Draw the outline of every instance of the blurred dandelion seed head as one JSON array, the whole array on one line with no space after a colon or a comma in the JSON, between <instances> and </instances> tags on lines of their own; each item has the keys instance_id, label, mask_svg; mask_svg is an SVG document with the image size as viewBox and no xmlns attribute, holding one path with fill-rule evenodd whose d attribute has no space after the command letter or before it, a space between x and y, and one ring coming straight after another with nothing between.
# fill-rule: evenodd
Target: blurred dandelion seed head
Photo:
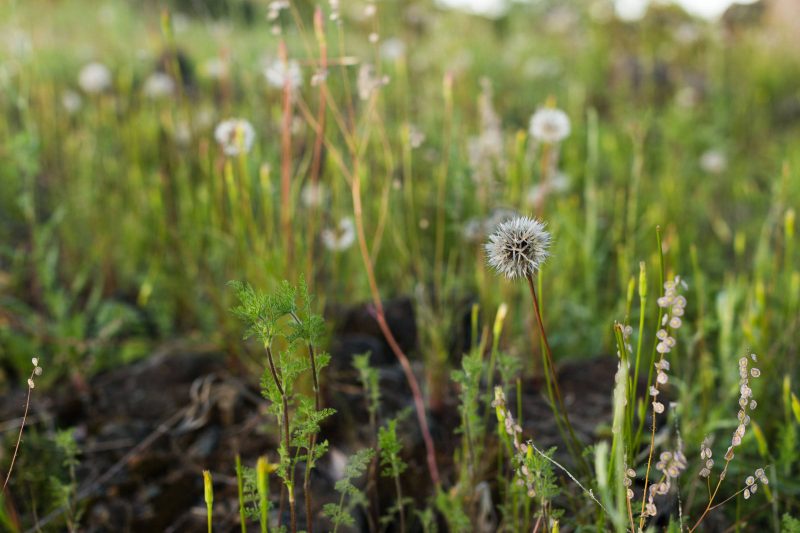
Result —
<instances>
[{"instance_id":1,"label":"blurred dandelion seed head","mask_svg":"<svg viewBox=\"0 0 800 533\"><path fill-rule=\"evenodd\" d=\"M61 102L63 107L68 114L74 114L78 112L82 106L82 99L80 95L76 92L71 90L66 90L61 97Z\"/></svg>"},{"instance_id":2,"label":"blurred dandelion seed head","mask_svg":"<svg viewBox=\"0 0 800 533\"><path fill-rule=\"evenodd\" d=\"M143 92L146 97L153 99L158 99L170 96L175 92L175 83L172 77L163 72L155 72L148 77L145 82L143 88Z\"/></svg>"},{"instance_id":3,"label":"blurred dandelion seed head","mask_svg":"<svg viewBox=\"0 0 800 533\"><path fill-rule=\"evenodd\" d=\"M541 108L533 114L530 120L529 132L532 137L539 141L547 143L559 143L568 137L571 131L571 124L569 118L563 110L552 108Z\"/></svg>"},{"instance_id":4,"label":"blurred dandelion seed head","mask_svg":"<svg viewBox=\"0 0 800 533\"><path fill-rule=\"evenodd\" d=\"M224 121L218 124L215 130L214 135L216 141L222 148L226 156L237 156L244 153L248 153L252 148L255 137L255 131L252 125L245 119L232 118Z\"/></svg>"},{"instance_id":5,"label":"blurred dandelion seed head","mask_svg":"<svg viewBox=\"0 0 800 533\"><path fill-rule=\"evenodd\" d=\"M324 184L309 182L303 188L301 192L301 199L304 206L309 208L316 207L320 207L328 199L328 191Z\"/></svg>"},{"instance_id":6,"label":"blurred dandelion seed head","mask_svg":"<svg viewBox=\"0 0 800 533\"><path fill-rule=\"evenodd\" d=\"M717 175L721 174L727 170L728 162L725 153L717 149L712 149L702 153L700 160L700 166L706 173Z\"/></svg>"},{"instance_id":7,"label":"blurred dandelion seed head","mask_svg":"<svg viewBox=\"0 0 800 533\"><path fill-rule=\"evenodd\" d=\"M80 86L86 93L93 94L100 93L110 88L112 81L112 76L110 70L104 65L97 62L86 64L80 71L78 81Z\"/></svg>"},{"instance_id":8,"label":"blurred dandelion seed head","mask_svg":"<svg viewBox=\"0 0 800 533\"><path fill-rule=\"evenodd\" d=\"M287 85L292 89L298 89L302 84L303 78L300 66L297 61L291 60L285 62L279 59L267 60L264 69L264 75L268 84L272 87L278 89L282 89Z\"/></svg>"},{"instance_id":9,"label":"blurred dandelion seed head","mask_svg":"<svg viewBox=\"0 0 800 533\"><path fill-rule=\"evenodd\" d=\"M327 228L322 231L321 236L323 245L329 250L335 252L343 251L351 247L355 241L355 227L352 219L348 217L340 220L336 228Z\"/></svg>"}]
</instances>

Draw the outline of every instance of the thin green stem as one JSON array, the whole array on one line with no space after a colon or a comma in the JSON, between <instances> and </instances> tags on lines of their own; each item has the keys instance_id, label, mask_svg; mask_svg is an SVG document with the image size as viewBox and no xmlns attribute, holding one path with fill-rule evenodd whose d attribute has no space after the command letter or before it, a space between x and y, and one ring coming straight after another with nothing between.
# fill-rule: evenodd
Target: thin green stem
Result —
<instances>
[{"instance_id":1,"label":"thin green stem","mask_svg":"<svg viewBox=\"0 0 800 533\"><path fill-rule=\"evenodd\" d=\"M534 311L544 348L543 353L543 360L546 367L545 374L550 374L549 378L552 385L552 395L548 389L548 394L551 395L551 403L556 419L562 419L569 433L569 439L564 439L577 462L583 466L588 470L588 466L580 453L581 445L575 434L564 403L562 397L556 373L551 350L541 315L539 303L532 275L526 277L532 298ZM555 398L555 403L553 400L553 395Z\"/></svg>"}]
</instances>

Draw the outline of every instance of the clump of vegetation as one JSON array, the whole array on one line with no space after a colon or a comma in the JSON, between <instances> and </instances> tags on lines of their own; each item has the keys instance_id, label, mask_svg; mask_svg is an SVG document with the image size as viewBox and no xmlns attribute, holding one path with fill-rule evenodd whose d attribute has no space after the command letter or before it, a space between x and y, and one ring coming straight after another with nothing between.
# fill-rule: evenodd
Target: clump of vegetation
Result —
<instances>
[{"instance_id":1,"label":"clump of vegetation","mask_svg":"<svg viewBox=\"0 0 800 533\"><path fill-rule=\"evenodd\" d=\"M277 472L283 481L291 518L290 528L294 533L297 529L295 490L296 469L302 460L304 464L303 487L307 516L310 516L312 494L310 484L311 471L327 449L327 441L318 442L320 423L336 411L321 407L319 382L321 372L331 359L328 354L318 350L324 333L324 323L321 317L311 311L311 299L305 282L301 280L296 288L285 282L275 294L265 294L257 291L247 283L235 282L231 284L240 302L233 312L246 324L245 338L254 337L262 343L266 357L266 369L261 380L262 393L271 403L271 411L278 421L280 432L279 462ZM313 396L309 397L298 392L298 379L305 373L310 373L313 386Z\"/></svg>"}]
</instances>

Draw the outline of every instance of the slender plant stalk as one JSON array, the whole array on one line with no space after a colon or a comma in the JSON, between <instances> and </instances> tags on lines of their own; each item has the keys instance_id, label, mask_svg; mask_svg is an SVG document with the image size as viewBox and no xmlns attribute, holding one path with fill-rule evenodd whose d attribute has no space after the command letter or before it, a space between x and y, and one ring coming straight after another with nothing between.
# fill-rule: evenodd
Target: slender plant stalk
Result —
<instances>
[{"instance_id":1,"label":"slender plant stalk","mask_svg":"<svg viewBox=\"0 0 800 533\"><path fill-rule=\"evenodd\" d=\"M437 182L437 201L435 247L434 263L435 277L434 284L437 289L436 298L442 298L442 284L444 280L442 276L441 266L443 265L444 257L445 217L445 198L447 177L449 165L451 141L452 137L452 115L453 111L452 100L452 93L453 77L451 73L446 73L443 81L444 105L444 149L441 168Z\"/></svg>"},{"instance_id":2,"label":"slender plant stalk","mask_svg":"<svg viewBox=\"0 0 800 533\"><path fill-rule=\"evenodd\" d=\"M380 328L386 340L402 367L413 396L416 412L426 449L427 462L431 479L436 486L440 486L440 481L436 458L434 443L429 429L424 402L420 388L407 357L401 349L386 322L382 303L375 276L373 267L365 237L360 189L360 180L359 171L356 165L352 174L351 190L352 194L357 237L362 258L364 264L373 301L374 314Z\"/></svg>"},{"instance_id":3,"label":"slender plant stalk","mask_svg":"<svg viewBox=\"0 0 800 533\"><path fill-rule=\"evenodd\" d=\"M314 126L315 136L310 174L313 191L318 192L319 179L321 171L322 153L326 123L326 92L325 88L326 80L324 74L320 82L318 101L316 126ZM321 9L317 7L314 14L314 27L319 49L319 72L326 73L328 68L328 52L324 26L324 19ZM316 232L316 225L318 212L315 208L308 220L307 237L306 277L308 281L310 290L314 282L313 264L314 260L314 244Z\"/></svg>"},{"instance_id":4,"label":"slender plant stalk","mask_svg":"<svg viewBox=\"0 0 800 533\"><path fill-rule=\"evenodd\" d=\"M243 480L241 458L238 453L235 458L237 485L237 490L239 506L239 512L241 533L247 533L243 488Z\"/></svg>"},{"instance_id":5,"label":"slender plant stalk","mask_svg":"<svg viewBox=\"0 0 800 533\"><path fill-rule=\"evenodd\" d=\"M630 394L628 399L630 412L629 415L629 426L632 430L636 410L636 406L639 372L644 333L645 319L645 313L647 301L647 284L645 263L640 261L639 290L639 296L640 312L638 328L637 343L634 368L634 372L632 380L632 394ZM633 454L634 442L629 442L629 449L631 454Z\"/></svg>"},{"instance_id":6,"label":"slender plant stalk","mask_svg":"<svg viewBox=\"0 0 800 533\"><path fill-rule=\"evenodd\" d=\"M207 509L207 529L208 533L212 533L213 527L213 490L212 477L210 471L204 469L203 473L204 483L204 497Z\"/></svg>"},{"instance_id":7,"label":"slender plant stalk","mask_svg":"<svg viewBox=\"0 0 800 533\"><path fill-rule=\"evenodd\" d=\"M291 176L291 135L292 103L292 90L290 77L287 75L284 81L283 96L283 111L281 131L281 223L287 254L287 266L292 264L294 252L294 242L291 224L291 205L290 198ZM281 40L279 46L279 57L286 67L288 61L285 41Z\"/></svg>"},{"instance_id":8,"label":"slender plant stalk","mask_svg":"<svg viewBox=\"0 0 800 533\"><path fill-rule=\"evenodd\" d=\"M24 428L26 422L30 404L31 394L33 389L29 386L28 388L26 402L18 436L15 446L8 472L3 485L3 491L5 491L10 479L21 442ZM33 378L35 374L32 372L28 382L30 382Z\"/></svg>"},{"instance_id":9,"label":"slender plant stalk","mask_svg":"<svg viewBox=\"0 0 800 533\"><path fill-rule=\"evenodd\" d=\"M658 225L656 228L656 234L659 257L660 265L660 280L659 291L663 290L665 278L665 269L661 233L661 229ZM647 385L646 390L652 385L652 381L656 354L656 350L659 340L655 337L653 344L650 360ZM639 424L634 443L637 447L643 434L644 424L644 417ZM657 321L657 328L660 328L661 321L663 317L663 309L659 307Z\"/></svg>"},{"instance_id":10,"label":"slender plant stalk","mask_svg":"<svg viewBox=\"0 0 800 533\"><path fill-rule=\"evenodd\" d=\"M712 505L717 494L720 488L722 481L725 479L730 460L726 460L725 466L720 474L719 478L714 490L709 499L709 501L701 516L700 516L695 524L689 529L689 533L693 533L707 515L713 508L718 507ZM726 502L722 502L718 505L720 505Z\"/></svg>"},{"instance_id":11,"label":"slender plant stalk","mask_svg":"<svg viewBox=\"0 0 800 533\"><path fill-rule=\"evenodd\" d=\"M316 433L309 435L308 454L304 476L304 494L308 533L313 533L313 527L311 518L312 510L312 493L310 483L311 466L313 459L317 437ZM307 346L310 361L313 387L315 398L315 411L319 411L321 406L320 389L318 379L314 346L309 342ZM290 317L299 325L302 323L296 313L292 312Z\"/></svg>"},{"instance_id":12,"label":"slender plant stalk","mask_svg":"<svg viewBox=\"0 0 800 533\"><path fill-rule=\"evenodd\" d=\"M580 443L575 434L564 403L562 397L556 373L551 350L540 311L539 303L532 275L528 275L527 279L533 302L534 312L544 348L543 352L545 365L546 366L545 373L549 372L555 403L552 404L557 418L562 418L569 434L569 439L565 439L576 458L579 462L588 468L582 456L579 452L580 448Z\"/></svg>"},{"instance_id":13,"label":"slender plant stalk","mask_svg":"<svg viewBox=\"0 0 800 533\"><path fill-rule=\"evenodd\" d=\"M282 432L287 455L290 453L289 416L289 412L288 399L275 366L271 346L267 343L265 347L268 357L268 366L273 379L282 401L282 409L283 425ZM290 525L292 533L296 533L296 513L293 483L289 482L287 488L288 498L290 510ZM289 466L291 469L291 461Z\"/></svg>"},{"instance_id":14,"label":"slender plant stalk","mask_svg":"<svg viewBox=\"0 0 800 533\"><path fill-rule=\"evenodd\" d=\"M395 488L398 500L398 506L400 522L400 529L401 533L405 533L406 530L405 525L405 513L404 509L402 488L400 482L399 476L396 475L394 476Z\"/></svg>"}]
</instances>

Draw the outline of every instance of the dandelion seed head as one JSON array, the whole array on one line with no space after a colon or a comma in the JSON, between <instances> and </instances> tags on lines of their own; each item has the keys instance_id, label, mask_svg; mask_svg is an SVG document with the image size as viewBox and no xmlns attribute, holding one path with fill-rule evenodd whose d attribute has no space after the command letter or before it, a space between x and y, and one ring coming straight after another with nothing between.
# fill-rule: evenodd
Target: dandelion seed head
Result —
<instances>
[{"instance_id":1,"label":"dandelion seed head","mask_svg":"<svg viewBox=\"0 0 800 533\"><path fill-rule=\"evenodd\" d=\"M255 131L253 127L247 120L243 119L232 118L219 123L215 130L214 135L215 139L222 148L226 156L237 156L243 153L248 153L252 148L255 138Z\"/></svg>"},{"instance_id":2,"label":"dandelion seed head","mask_svg":"<svg viewBox=\"0 0 800 533\"><path fill-rule=\"evenodd\" d=\"M485 246L489 265L509 279L523 278L531 276L539 270L549 255L551 236L545 229L545 224L535 219L524 216L520 216L499 224Z\"/></svg>"},{"instance_id":3,"label":"dandelion seed head","mask_svg":"<svg viewBox=\"0 0 800 533\"><path fill-rule=\"evenodd\" d=\"M360 99L365 101L369 99L375 91L388 84L389 80L387 76L379 76L377 71L374 65L367 63L363 63L359 68L357 79L357 89Z\"/></svg>"},{"instance_id":4,"label":"dandelion seed head","mask_svg":"<svg viewBox=\"0 0 800 533\"><path fill-rule=\"evenodd\" d=\"M405 42L398 38L393 37L385 40L381 43L380 50L380 54L382 58L391 61L396 60L405 55L406 47Z\"/></svg>"},{"instance_id":5,"label":"dandelion seed head","mask_svg":"<svg viewBox=\"0 0 800 533\"><path fill-rule=\"evenodd\" d=\"M301 199L304 206L309 208L321 206L326 200L328 196L328 191L324 184L317 182L308 182L303 188L301 194Z\"/></svg>"},{"instance_id":6,"label":"dandelion seed head","mask_svg":"<svg viewBox=\"0 0 800 533\"><path fill-rule=\"evenodd\" d=\"M146 97L153 99L160 99L172 95L175 90L175 83L172 77L163 72L155 72L148 77L145 82L143 88L143 92Z\"/></svg>"},{"instance_id":7,"label":"dandelion seed head","mask_svg":"<svg viewBox=\"0 0 800 533\"><path fill-rule=\"evenodd\" d=\"M568 137L571 131L571 124L569 118L565 112L559 109L551 108L541 108L533 114L530 120L529 131L532 137L539 141L549 143L559 143Z\"/></svg>"},{"instance_id":8,"label":"dandelion seed head","mask_svg":"<svg viewBox=\"0 0 800 533\"><path fill-rule=\"evenodd\" d=\"M303 81L301 69L299 63L293 60L285 61L277 59L267 60L263 72L267 82L272 87L278 89L282 89L287 86L292 89L296 89L300 87Z\"/></svg>"},{"instance_id":9,"label":"dandelion seed head","mask_svg":"<svg viewBox=\"0 0 800 533\"><path fill-rule=\"evenodd\" d=\"M727 170L728 162L725 153L717 149L711 149L702 154L700 161L700 165L703 170L708 173L718 175L724 172Z\"/></svg>"},{"instance_id":10,"label":"dandelion seed head","mask_svg":"<svg viewBox=\"0 0 800 533\"><path fill-rule=\"evenodd\" d=\"M351 247L355 241L355 227L352 219L348 217L341 220L336 228L327 228L323 230L321 236L323 244L329 251L339 252L343 251Z\"/></svg>"},{"instance_id":11,"label":"dandelion seed head","mask_svg":"<svg viewBox=\"0 0 800 533\"><path fill-rule=\"evenodd\" d=\"M84 66L80 71L78 81L81 88L87 93L93 94L102 92L110 88L112 81L111 71L104 64L97 62L93 62Z\"/></svg>"},{"instance_id":12,"label":"dandelion seed head","mask_svg":"<svg viewBox=\"0 0 800 533\"><path fill-rule=\"evenodd\" d=\"M81 97L77 92L70 90L66 90L61 97L61 102L63 107L69 114L73 114L80 110L82 105L82 101Z\"/></svg>"}]
</instances>

